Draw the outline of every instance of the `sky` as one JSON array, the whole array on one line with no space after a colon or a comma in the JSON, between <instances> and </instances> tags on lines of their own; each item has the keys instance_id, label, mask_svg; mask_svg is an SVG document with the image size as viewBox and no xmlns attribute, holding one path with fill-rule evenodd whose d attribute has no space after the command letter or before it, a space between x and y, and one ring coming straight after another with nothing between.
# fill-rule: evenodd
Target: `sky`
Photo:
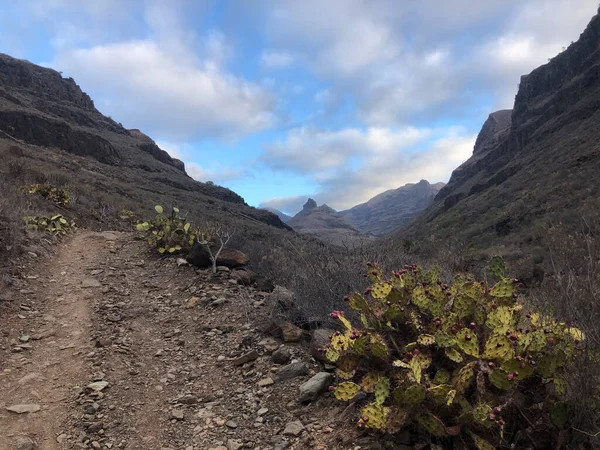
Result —
<instances>
[{"instance_id":1,"label":"sky","mask_svg":"<svg viewBox=\"0 0 600 450\"><path fill-rule=\"evenodd\" d=\"M452 171L471 155L476 135L490 112L512 108L521 75L529 73L576 40L598 8L598 0L288 0L0 0L0 52L61 71L64 77L73 77L101 112L127 127L140 129L174 157L184 160L189 176L231 188L253 206L271 206L292 214L299 210L309 196L338 210L348 209L384 191L425 179L431 182L448 181Z\"/></svg>"}]
</instances>

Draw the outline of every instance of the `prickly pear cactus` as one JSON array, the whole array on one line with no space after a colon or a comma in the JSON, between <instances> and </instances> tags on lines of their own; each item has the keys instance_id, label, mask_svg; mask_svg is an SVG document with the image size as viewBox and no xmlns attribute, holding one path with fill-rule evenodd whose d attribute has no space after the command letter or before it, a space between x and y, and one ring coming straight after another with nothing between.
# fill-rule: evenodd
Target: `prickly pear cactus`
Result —
<instances>
[{"instance_id":1,"label":"prickly pear cactus","mask_svg":"<svg viewBox=\"0 0 600 450\"><path fill-rule=\"evenodd\" d=\"M340 322L340 331L334 333L326 351L327 358L337 365L337 374L341 382L334 389L335 398L344 401L354 399L362 390L369 401L362 409L356 425L361 428L371 428L394 433L407 426L424 430L436 438L457 439L471 447L486 450L502 444L505 435L513 434L523 422L505 393L515 390L533 406L535 395L545 395L550 411L527 409L529 423L547 422L548 427L562 428L568 421L567 407L551 407L559 398L548 398L545 384L552 382L558 397L566 391L563 372L586 338L578 328L528 310L519 300L519 282L505 276L506 268L503 259L494 256L489 267L495 281L489 288L487 281L479 283L468 276L457 276L451 284L444 283L437 268L425 270L415 265L407 265L387 279L380 268L371 263L366 274L374 285L363 294L354 293L345 299L360 320L356 326L341 310L331 314Z\"/></svg>"}]
</instances>

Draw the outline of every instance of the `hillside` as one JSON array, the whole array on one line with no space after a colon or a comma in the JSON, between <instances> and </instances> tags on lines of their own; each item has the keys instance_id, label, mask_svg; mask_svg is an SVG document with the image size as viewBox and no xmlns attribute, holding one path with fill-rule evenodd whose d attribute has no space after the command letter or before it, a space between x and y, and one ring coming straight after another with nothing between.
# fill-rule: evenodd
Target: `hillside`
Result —
<instances>
[{"instance_id":1,"label":"hillside","mask_svg":"<svg viewBox=\"0 0 600 450\"><path fill-rule=\"evenodd\" d=\"M309 198L303 207L304 208L286 223L299 233L311 236L323 241L338 245L367 238L367 236L357 230L344 219L341 214L325 204L318 206L314 200Z\"/></svg>"},{"instance_id":2,"label":"hillside","mask_svg":"<svg viewBox=\"0 0 600 450\"><path fill-rule=\"evenodd\" d=\"M437 195L433 204L405 231L399 230L392 237L399 238L408 236L456 241L480 249L495 249L517 260L524 260L528 270L543 261L546 242L551 227L561 224L569 231L578 231L583 225L583 219L594 222L600 207L600 180L597 175L600 168L600 16L596 15L577 41L547 63L522 78L512 111L499 111L490 115L479 134L472 157L454 171L448 183Z\"/></svg>"},{"instance_id":3,"label":"hillside","mask_svg":"<svg viewBox=\"0 0 600 450\"><path fill-rule=\"evenodd\" d=\"M339 213L351 225L362 232L378 236L382 236L409 222L432 203L435 196L444 185L443 183L430 184L427 180L422 180L418 183L411 183L396 189L388 190L357 206Z\"/></svg>"},{"instance_id":4,"label":"hillside","mask_svg":"<svg viewBox=\"0 0 600 450\"><path fill-rule=\"evenodd\" d=\"M277 216L267 211L249 207L239 195L228 189L214 185L195 181L186 174L184 164L159 148L152 139L139 130L128 130L96 109L92 100L71 78L65 79L56 71L0 54L0 154L6 163L3 167L0 191L12 207L0 209L0 227L14 236L18 235L23 215L59 213L40 202L38 211L25 212L27 199L20 192L22 186L34 183L47 183L67 186L72 198L70 210L62 212L82 226L109 229L123 225L119 218L122 209L133 211L139 218L151 214L155 204L163 204L167 207L178 206L197 221L220 221L237 230L238 245L252 236L274 243L273 232L289 229Z\"/></svg>"},{"instance_id":5,"label":"hillside","mask_svg":"<svg viewBox=\"0 0 600 450\"><path fill-rule=\"evenodd\" d=\"M286 223L293 218L290 216L275 208L265 207L261 208L274 214L277 215L282 222Z\"/></svg>"}]
</instances>

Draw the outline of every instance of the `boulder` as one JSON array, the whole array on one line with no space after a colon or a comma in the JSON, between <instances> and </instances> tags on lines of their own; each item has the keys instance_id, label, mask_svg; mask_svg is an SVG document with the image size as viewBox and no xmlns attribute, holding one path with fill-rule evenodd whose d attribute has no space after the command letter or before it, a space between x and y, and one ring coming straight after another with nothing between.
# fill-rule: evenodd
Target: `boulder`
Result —
<instances>
[{"instance_id":1,"label":"boulder","mask_svg":"<svg viewBox=\"0 0 600 450\"><path fill-rule=\"evenodd\" d=\"M277 381L281 381L303 376L309 375L309 368L307 364L303 362L296 362L285 366L280 369L277 374L276 379Z\"/></svg>"},{"instance_id":2,"label":"boulder","mask_svg":"<svg viewBox=\"0 0 600 450\"><path fill-rule=\"evenodd\" d=\"M264 327L263 331L268 334L270 334L275 337L282 340L287 343L300 341L304 336L304 331L292 323L280 320L270 320Z\"/></svg>"},{"instance_id":3,"label":"boulder","mask_svg":"<svg viewBox=\"0 0 600 450\"><path fill-rule=\"evenodd\" d=\"M289 349L287 347L283 346L278 349L272 353L271 357L272 361L276 364L280 364L281 365L286 364L290 361L291 357L291 353Z\"/></svg>"},{"instance_id":4,"label":"boulder","mask_svg":"<svg viewBox=\"0 0 600 450\"><path fill-rule=\"evenodd\" d=\"M299 400L303 403L307 403L312 401L316 399L323 392L327 391L333 380L333 374L326 372L319 372L303 384L300 387L300 396Z\"/></svg>"},{"instance_id":5,"label":"boulder","mask_svg":"<svg viewBox=\"0 0 600 450\"><path fill-rule=\"evenodd\" d=\"M243 269L241 270L235 270L230 273L230 278L236 280L238 284L246 286L250 286L254 284L256 280L256 274L252 271L248 269Z\"/></svg>"},{"instance_id":6,"label":"boulder","mask_svg":"<svg viewBox=\"0 0 600 450\"><path fill-rule=\"evenodd\" d=\"M249 261L249 257L244 253L238 250L231 248L224 248L221 252L217 260L217 265L227 267L231 269L241 267L247 265ZM204 268L211 267L212 265L209 252L207 248L200 244L195 244L190 251L187 257L187 261L197 267ZM211 252L216 253L218 248L211 248Z\"/></svg>"}]
</instances>

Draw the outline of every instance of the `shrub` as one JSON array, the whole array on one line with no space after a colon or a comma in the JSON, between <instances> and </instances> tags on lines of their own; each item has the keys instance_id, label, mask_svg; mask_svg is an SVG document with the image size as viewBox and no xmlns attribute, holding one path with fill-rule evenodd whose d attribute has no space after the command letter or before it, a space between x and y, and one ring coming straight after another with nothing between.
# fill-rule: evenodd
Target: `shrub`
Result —
<instances>
[{"instance_id":1,"label":"shrub","mask_svg":"<svg viewBox=\"0 0 600 450\"><path fill-rule=\"evenodd\" d=\"M469 276L457 276L451 286L441 282L438 268L425 271L415 265L407 265L390 279L384 278L378 266L370 264L367 275L373 285L362 295L355 293L345 299L360 318L361 327L355 327L342 311L334 311L331 316L338 319L344 329L333 334L326 351L327 358L337 364L337 374L343 381L333 389L338 400L351 400L362 390L370 400L362 409L357 424L361 428L372 428L393 433L407 427L423 429L439 441L470 440L477 449L490 449L521 433L529 438L539 431L553 429L556 437L569 421L569 410L561 398L565 393L565 367L574 355L584 335L579 329L526 310L517 298L518 282L505 277L503 260L495 257L490 268L498 280L491 288L486 282L476 282Z\"/></svg>"},{"instance_id":2,"label":"shrub","mask_svg":"<svg viewBox=\"0 0 600 450\"><path fill-rule=\"evenodd\" d=\"M41 216L25 216L23 219L28 229L34 230L45 231L57 235L62 235L66 234L70 230L78 228L73 220L69 221L61 215L56 215L51 217Z\"/></svg>"},{"instance_id":3,"label":"shrub","mask_svg":"<svg viewBox=\"0 0 600 450\"><path fill-rule=\"evenodd\" d=\"M161 205L156 205L155 210L157 214L153 221L148 221L137 224L136 229L145 234L150 247L155 248L161 254L166 253L174 253L190 249L193 245L196 239L197 231L185 218L179 216L179 208L172 208L171 214L165 214L164 209Z\"/></svg>"},{"instance_id":4,"label":"shrub","mask_svg":"<svg viewBox=\"0 0 600 450\"><path fill-rule=\"evenodd\" d=\"M31 195L39 195L44 198L52 202L58 206L67 206L70 201L69 191L65 188L59 188L51 184L47 183L39 184L41 183L37 183L26 187L22 189L27 193Z\"/></svg>"}]
</instances>

